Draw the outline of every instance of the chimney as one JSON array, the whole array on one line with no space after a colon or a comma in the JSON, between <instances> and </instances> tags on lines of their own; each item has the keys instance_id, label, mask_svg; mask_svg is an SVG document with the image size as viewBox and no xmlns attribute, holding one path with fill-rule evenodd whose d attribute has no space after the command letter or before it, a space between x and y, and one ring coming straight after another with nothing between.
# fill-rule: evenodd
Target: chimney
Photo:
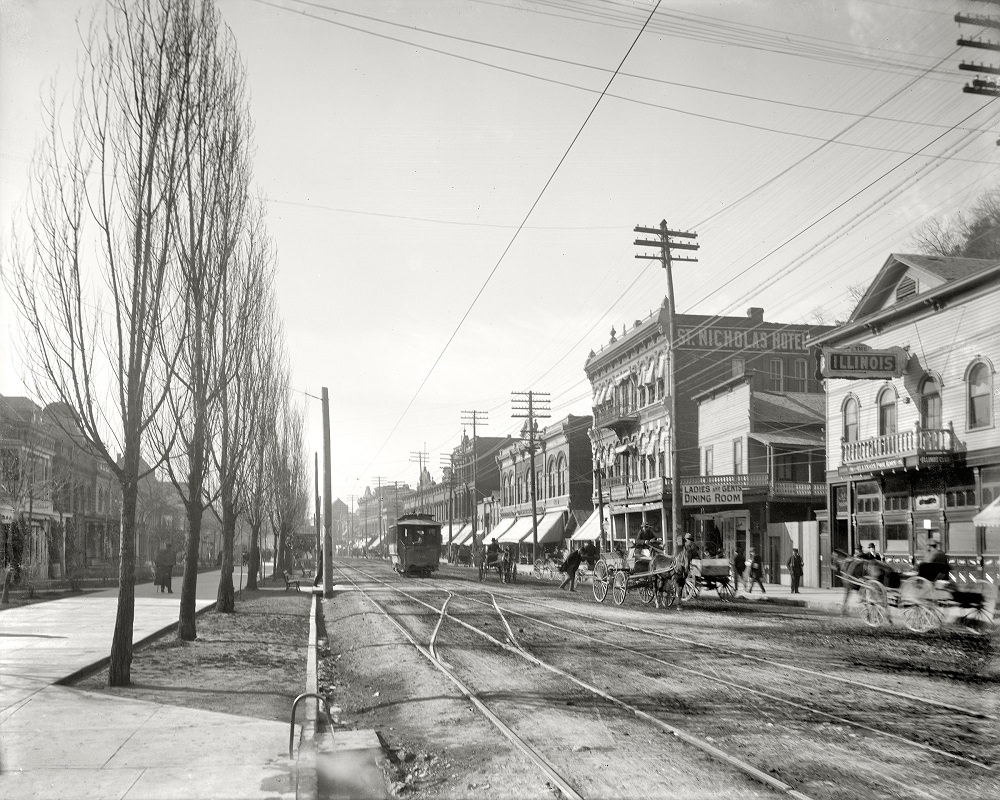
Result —
<instances>
[{"instance_id":1,"label":"chimney","mask_svg":"<svg viewBox=\"0 0 1000 800\"><path fill-rule=\"evenodd\" d=\"M747 315L750 320L755 323L763 323L764 309L759 307L751 307L747 309Z\"/></svg>"}]
</instances>

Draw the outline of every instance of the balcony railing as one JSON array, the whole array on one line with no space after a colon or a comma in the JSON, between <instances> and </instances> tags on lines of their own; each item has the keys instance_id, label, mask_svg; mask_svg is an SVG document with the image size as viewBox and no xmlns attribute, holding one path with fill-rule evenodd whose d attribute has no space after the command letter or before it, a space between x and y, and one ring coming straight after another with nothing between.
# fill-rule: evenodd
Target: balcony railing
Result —
<instances>
[{"instance_id":1,"label":"balcony railing","mask_svg":"<svg viewBox=\"0 0 1000 800\"><path fill-rule=\"evenodd\" d=\"M620 434L622 430L633 428L639 424L639 415L636 409L616 404L595 411L594 427L611 429Z\"/></svg>"},{"instance_id":2,"label":"balcony railing","mask_svg":"<svg viewBox=\"0 0 1000 800\"><path fill-rule=\"evenodd\" d=\"M914 430L904 431L851 442L842 442L842 462L848 464L869 461L877 459L934 456L952 455L956 452L954 430L950 427L946 429L921 429L918 424Z\"/></svg>"}]
</instances>

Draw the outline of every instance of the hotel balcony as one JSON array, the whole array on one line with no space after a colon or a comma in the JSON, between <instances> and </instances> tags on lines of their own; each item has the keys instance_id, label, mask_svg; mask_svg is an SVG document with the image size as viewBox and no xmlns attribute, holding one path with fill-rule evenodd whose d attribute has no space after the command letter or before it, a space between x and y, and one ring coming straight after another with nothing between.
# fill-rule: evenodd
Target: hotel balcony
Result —
<instances>
[{"instance_id":1,"label":"hotel balcony","mask_svg":"<svg viewBox=\"0 0 1000 800\"><path fill-rule=\"evenodd\" d=\"M941 429L921 429L918 424L913 430L842 443L842 463L846 465L863 465L872 470L891 469L932 464L950 463L954 458L958 448L953 428Z\"/></svg>"},{"instance_id":2,"label":"hotel balcony","mask_svg":"<svg viewBox=\"0 0 1000 800\"><path fill-rule=\"evenodd\" d=\"M797 499L820 500L826 497L826 482L797 481L773 479L765 473L747 474L702 476L681 478L682 490L686 488L707 487L757 493L758 500L765 496L770 499ZM658 502L671 497L671 484L669 479L664 482L657 477L630 481L619 478L607 479L604 484L604 501L614 503L631 503Z\"/></svg>"},{"instance_id":3,"label":"hotel balcony","mask_svg":"<svg viewBox=\"0 0 1000 800\"><path fill-rule=\"evenodd\" d=\"M665 483L659 476L645 479L629 480L618 478L605 479L604 486L605 500L615 503L630 502L660 502L664 496L670 497L671 486L669 478Z\"/></svg>"},{"instance_id":4,"label":"hotel balcony","mask_svg":"<svg viewBox=\"0 0 1000 800\"><path fill-rule=\"evenodd\" d=\"M612 429L620 439L637 428L639 424L639 415L637 410L614 404L595 410L594 427Z\"/></svg>"}]
</instances>

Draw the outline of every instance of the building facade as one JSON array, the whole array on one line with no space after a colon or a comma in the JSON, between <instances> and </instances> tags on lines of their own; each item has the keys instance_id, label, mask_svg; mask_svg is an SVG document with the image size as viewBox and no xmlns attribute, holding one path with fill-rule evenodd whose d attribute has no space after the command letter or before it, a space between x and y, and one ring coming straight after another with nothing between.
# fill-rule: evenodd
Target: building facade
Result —
<instances>
[{"instance_id":1,"label":"building facade","mask_svg":"<svg viewBox=\"0 0 1000 800\"><path fill-rule=\"evenodd\" d=\"M673 538L669 529L672 512L671 446L677 447L680 480L697 485L702 469L698 424L699 414L697 396L728 379L753 373L761 375L762 391L814 394L823 390L813 368L814 358L806 339L829 329L821 326L764 322L763 309L750 307L745 318L677 314L674 373L677 421L670 420L670 350L666 336L666 304L619 335L614 329L607 345L590 354L584 368L593 389L594 426L591 435L595 468L594 495L597 504L608 509L609 543L622 544L634 538L641 524L648 523L661 535ZM680 516L684 528L693 531L697 510L685 507Z\"/></svg>"},{"instance_id":2,"label":"building facade","mask_svg":"<svg viewBox=\"0 0 1000 800\"><path fill-rule=\"evenodd\" d=\"M1000 263L988 260L893 254L889 257L845 324L810 341L822 349L822 369L827 378L827 452L828 513L821 517L821 534L835 551L851 552L853 546L874 543L890 562L908 566L919 560L930 538L940 541L955 567L953 573L959 582L998 578L1000 531L974 526L973 517L1000 494L1000 434L997 427L997 366L1000 362Z\"/></svg>"},{"instance_id":3,"label":"building facade","mask_svg":"<svg viewBox=\"0 0 1000 800\"><path fill-rule=\"evenodd\" d=\"M589 416L569 415L539 431L534 438L534 453L528 440L511 440L496 453L496 461L500 480L498 520L484 535L487 542L494 538L501 544L516 547L522 562L531 563L539 554L535 550L553 550L560 546L590 515L593 509L592 490L593 466L589 434L594 419Z\"/></svg>"},{"instance_id":4,"label":"building facade","mask_svg":"<svg viewBox=\"0 0 1000 800\"><path fill-rule=\"evenodd\" d=\"M779 583L792 547L799 548L805 563L804 585L817 586L821 568L815 512L826 508L825 459L825 398L822 392L775 392L757 388L771 384L768 375L753 372L732 378L694 397L698 407L698 437L702 468L696 485L686 476L682 481L682 501L702 545L732 559L739 553L745 557L752 549L761 557L766 582Z\"/></svg>"}]
</instances>

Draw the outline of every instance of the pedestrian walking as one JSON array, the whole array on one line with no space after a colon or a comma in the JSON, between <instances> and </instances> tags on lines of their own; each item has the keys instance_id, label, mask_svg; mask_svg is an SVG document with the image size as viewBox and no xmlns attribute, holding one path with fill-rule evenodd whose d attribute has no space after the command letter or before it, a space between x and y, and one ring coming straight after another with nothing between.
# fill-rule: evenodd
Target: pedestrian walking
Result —
<instances>
[{"instance_id":1,"label":"pedestrian walking","mask_svg":"<svg viewBox=\"0 0 1000 800\"><path fill-rule=\"evenodd\" d=\"M752 548L750 552L749 571L749 578L748 593L752 593L753 587L755 583L760 586L761 592L766 594L766 590L762 582L762 574L763 576L762 564L759 557Z\"/></svg>"},{"instance_id":2,"label":"pedestrian walking","mask_svg":"<svg viewBox=\"0 0 1000 800\"><path fill-rule=\"evenodd\" d=\"M172 571L176 557L172 546L169 544L159 550L155 560L157 571L157 575L156 584L159 588L160 592L172 593L171 579L172 577Z\"/></svg>"},{"instance_id":3,"label":"pedestrian walking","mask_svg":"<svg viewBox=\"0 0 1000 800\"><path fill-rule=\"evenodd\" d=\"M582 560L581 554L579 550L573 550L565 559L559 569L560 572L564 572L566 574L558 588L563 589L569 584L569 591L575 592L575 584L577 571Z\"/></svg>"},{"instance_id":4,"label":"pedestrian walking","mask_svg":"<svg viewBox=\"0 0 1000 800\"><path fill-rule=\"evenodd\" d=\"M787 563L791 580L791 594L799 594L799 588L803 572L803 560L799 552L798 548L793 548L792 553Z\"/></svg>"},{"instance_id":5,"label":"pedestrian walking","mask_svg":"<svg viewBox=\"0 0 1000 800\"><path fill-rule=\"evenodd\" d=\"M737 550L733 561L733 565L735 581L735 587L737 590L743 585L749 588L745 575L746 565L744 554L742 550Z\"/></svg>"}]
</instances>

